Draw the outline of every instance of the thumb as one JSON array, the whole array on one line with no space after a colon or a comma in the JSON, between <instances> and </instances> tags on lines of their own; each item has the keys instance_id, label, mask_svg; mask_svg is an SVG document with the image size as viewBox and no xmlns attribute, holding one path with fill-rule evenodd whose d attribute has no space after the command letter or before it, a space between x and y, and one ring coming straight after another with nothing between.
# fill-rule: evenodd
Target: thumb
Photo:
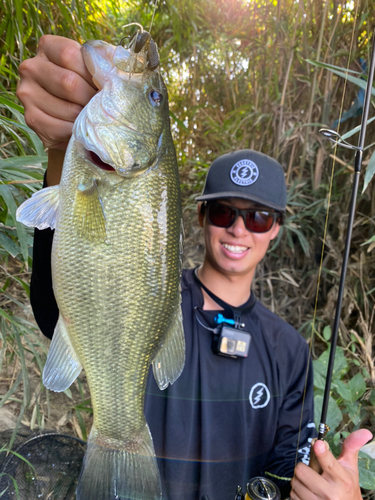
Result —
<instances>
[{"instance_id":1,"label":"thumb","mask_svg":"<svg viewBox=\"0 0 375 500\"><path fill-rule=\"evenodd\" d=\"M341 453L338 459L341 465L353 467L357 468L358 453L361 448L373 437L370 431L366 429L360 429L350 434L344 441L342 447Z\"/></svg>"}]
</instances>

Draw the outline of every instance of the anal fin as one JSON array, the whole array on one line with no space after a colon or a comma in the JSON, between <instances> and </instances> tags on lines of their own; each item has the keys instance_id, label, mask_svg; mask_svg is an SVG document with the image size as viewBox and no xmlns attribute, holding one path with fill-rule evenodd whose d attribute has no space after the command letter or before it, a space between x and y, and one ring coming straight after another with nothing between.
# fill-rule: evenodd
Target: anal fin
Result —
<instances>
[{"instance_id":1,"label":"anal fin","mask_svg":"<svg viewBox=\"0 0 375 500\"><path fill-rule=\"evenodd\" d=\"M59 185L55 186L44 188L34 194L27 200L18 207L16 214L17 221L18 221L29 227L35 227L42 230L48 228L55 229L56 224L56 220L59 204Z\"/></svg>"},{"instance_id":2,"label":"anal fin","mask_svg":"<svg viewBox=\"0 0 375 500\"><path fill-rule=\"evenodd\" d=\"M105 217L103 208L98 191L96 181L94 180L91 185L79 184L76 191L76 195L74 201L74 220L79 235L84 237L93 242L104 242L106 239L106 234Z\"/></svg>"},{"instance_id":3,"label":"anal fin","mask_svg":"<svg viewBox=\"0 0 375 500\"><path fill-rule=\"evenodd\" d=\"M67 389L79 375L82 369L82 366L74 349L70 340L64 320L60 314L54 333L44 369L43 374L43 383L45 387L56 392L61 392Z\"/></svg>"},{"instance_id":4,"label":"anal fin","mask_svg":"<svg viewBox=\"0 0 375 500\"><path fill-rule=\"evenodd\" d=\"M153 361L153 371L155 379L160 389L162 390L167 388L169 384L173 384L180 375L184 367L185 359L185 340L183 328L181 306L179 305L176 310L170 327L163 345Z\"/></svg>"}]
</instances>

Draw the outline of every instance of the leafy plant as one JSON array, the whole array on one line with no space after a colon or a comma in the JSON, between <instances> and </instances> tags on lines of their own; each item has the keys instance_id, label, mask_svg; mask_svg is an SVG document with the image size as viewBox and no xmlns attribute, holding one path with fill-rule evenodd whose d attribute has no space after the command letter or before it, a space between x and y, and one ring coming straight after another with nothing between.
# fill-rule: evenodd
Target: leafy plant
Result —
<instances>
[{"instance_id":1,"label":"leafy plant","mask_svg":"<svg viewBox=\"0 0 375 500\"><path fill-rule=\"evenodd\" d=\"M350 431L361 428L365 422L373 421L373 397L363 398L365 393L371 394L373 389L365 383L369 378L369 373L363 368L353 376L348 376L358 368L359 362L346 354L343 348L337 347L335 354L334 368L332 378L331 394L329 400L327 419L327 424L330 429L326 437L331 449L336 457L340 453L342 440L348 436ZM327 325L323 330L323 337L327 347L319 357L313 361L314 377L314 401L315 423L317 428L319 427L330 348L329 340L331 335L331 328ZM363 488L371 490L375 489L375 460L366 455L365 460L360 460L360 483ZM351 344L346 350L354 352L356 348L356 338L354 337Z\"/></svg>"}]
</instances>

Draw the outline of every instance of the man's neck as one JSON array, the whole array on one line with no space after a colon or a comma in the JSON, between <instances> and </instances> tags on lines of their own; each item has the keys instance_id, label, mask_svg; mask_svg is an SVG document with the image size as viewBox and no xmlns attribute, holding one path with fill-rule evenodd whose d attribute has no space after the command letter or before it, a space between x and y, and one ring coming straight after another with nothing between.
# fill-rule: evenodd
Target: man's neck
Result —
<instances>
[{"instance_id":1,"label":"man's neck","mask_svg":"<svg viewBox=\"0 0 375 500\"><path fill-rule=\"evenodd\" d=\"M228 304L237 307L246 303L250 296L251 285L254 274L254 272L245 275L225 274L222 273L216 269L209 263L206 260L198 270L198 276L202 283L213 293ZM204 300L203 310L216 310L221 309L215 301L202 289Z\"/></svg>"}]
</instances>

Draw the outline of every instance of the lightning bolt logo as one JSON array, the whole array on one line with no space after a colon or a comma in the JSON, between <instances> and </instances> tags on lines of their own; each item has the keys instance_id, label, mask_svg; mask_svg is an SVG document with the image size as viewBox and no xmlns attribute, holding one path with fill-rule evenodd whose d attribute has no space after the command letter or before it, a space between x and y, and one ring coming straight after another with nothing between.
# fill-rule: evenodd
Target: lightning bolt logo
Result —
<instances>
[{"instance_id":1,"label":"lightning bolt logo","mask_svg":"<svg viewBox=\"0 0 375 500\"><path fill-rule=\"evenodd\" d=\"M259 402L262 396L264 391L263 387L261 388L260 388L256 394L257 394L255 399L254 397L254 405L257 405Z\"/></svg>"},{"instance_id":2,"label":"lightning bolt logo","mask_svg":"<svg viewBox=\"0 0 375 500\"><path fill-rule=\"evenodd\" d=\"M246 166L244 169L243 167L241 174L240 172L240 177L243 178L247 177L249 172L249 170Z\"/></svg>"},{"instance_id":3,"label":"lightning bolt logo","mask_svg":"<svg viewBox=\"0 0 375 500\"><path fill-rule=\"evenodd\" d=\"M249 395L249 400L251 407L255 409L262 408L266 407L270 400L270 393L268 387L263 383L256 383L251 389Z\"/></svg>"},{"instance_id":4,"label":"lightning bolt logo","mask_svg":"<svg viewBox=\"0 0 375 500\"><path fill-rule=\"evenodd\" d=\"M236 184L241 186L245 186L253 184L258 178L259 174L259 170L256 164L252 161L248 159L242 159L233 165L230 171L230 177L232 181Z\"/></svg>"}]
</instances>

